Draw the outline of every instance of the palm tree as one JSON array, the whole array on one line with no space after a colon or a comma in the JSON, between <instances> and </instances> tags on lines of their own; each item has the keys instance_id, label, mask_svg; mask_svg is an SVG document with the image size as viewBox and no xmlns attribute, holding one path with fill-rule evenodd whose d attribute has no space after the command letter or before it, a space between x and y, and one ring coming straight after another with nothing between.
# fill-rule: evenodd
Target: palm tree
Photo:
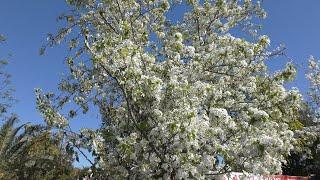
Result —
<instances>
[{"instance_id":1,"label":"palm tree","mask_svg":"<svg viewBox=\"0 0 320 180\"><path fill-rule=\"evenodd\" d=\"M29 126L25 124L15 127L15 123L17 122L17 118L13 117L6 121L0 128L0 179L76 179L77 170L72 167L72 156L68 155L61 147L61 142L58 138L51 134L49 130L40 125Z\"/></svg>"},{"instance_id":2,"label":"palm tree","mask_svg":"<svg viewBox=\"0 0 320 180\"><path fill-rule=\"evenodd\" d=\"M13 116L6 120L0 128L0 177L6 173L9 173L16 170L12 168L12 164L17 163L21 156L23 156L24 152L26 151L29 137L28 136L25 132L23 132L19 134L20 130L26 125L24 124L17 127L14 126L15 124L18 120L16 116Z\"/></svg>"}]
</instances>

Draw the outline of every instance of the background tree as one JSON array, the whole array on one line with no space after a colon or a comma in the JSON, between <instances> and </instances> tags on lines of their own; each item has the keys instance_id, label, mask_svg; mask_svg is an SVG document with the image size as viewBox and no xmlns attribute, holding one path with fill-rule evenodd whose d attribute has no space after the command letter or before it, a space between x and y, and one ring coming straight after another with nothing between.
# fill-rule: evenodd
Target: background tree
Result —
<instances>
[{"instance_id":1,"label":"background tree","mask_svg":"<svg viewBox=\"0 0 320 180\"><path fill-rule=\"evenodd\" d=\"M62 149L61 142L57 137L53 135L47 130L40 126L29 126L23 125L17 128L14 127L14 120L8 120L3 126L1 132L2 137L6 137L1 140L1 155L0 159L1 163L0 170L1 178L6 179L71 179L76 179L78 172L72 167L73 158ZM24 131L21 130L25 127Z\"/></svg>"},{"instance_id":2,"label":"background tree","mask_svg":"<svg viewBox=\"0 0 320 180\"><path fill-rule=\"evenodd\" d=\"M50 94L43 95L37 90L38 108L49 126L57 128L69 135L71 144L76 147L80 146L91 150L96 159L91 168L101 170L103 178L133 178L144 179L157 178L186 179L190 178L203 179L208 175L232 171L243 171L264 174L272 174L281 173L281 166L293 146L294 139L293 134L294 126L297 122L301 105L301 95L297 89L286 90L283 85L294 78L296 72L294 66L289 63L283 71L272 74L266 69L265 60L281 54L283 50L268 51L270 40L266 35L257 35L256 26L252 22L259 18L263 18L267 15L260 6L260 2L230 0L202 1L192 0L182 1L123 1L119 0L111 1L90 0L86 1L68 0L69 5L73 8L73 13L59 17L67 21L68 26L60 30L56 36L49 35L48 46L53 46L65 39L70 40L70 49L76 55L66 58L70 68L70 77L62 81L60 85L63 94L57 98ZM84 114L93 106L99 107L102 125L98 130L83 129L77 136L71 130L67 120L77 115L80 109ZM183 6L188 10L179 22L170 21L169 13L174 13L172 6ZM79 105L79 109L71 109L67 115L61 114L61 107L71 100ZM250 38L244 38L232 32L242 29L251 34ZM221 167L215 164L217 155L224 157L225 162ZM76 61L89 55L89 60ZM53 99L59 99L56 105Z\"/></svg>"},{"instance_id":3,"label":"background tree","mask_svg":"<svg viewBox=\"0 0 320 180\"><path fill-rule=\"evenodd\" d=\"M15 129L14 125L17 121L17 117L14 115L8 115L8 109L12 104L14 100L12 96L12 89L10 83L10 75L3 70L8 63L8 61L2 58L0 61L0 101L0 116L1 120L0 139L0 175L3 175L6 171L10 169L9 165L19 154L22 150L25 145L26 141L22 136L16 137L22 127L23 129L23 125L16 128ZM4 36L0 34L0 46L6 39Z\"/></svg>"},{"instance_id":4,"label":"background tree","mask_svg":"<svg viewBox=\"0 0 320 180\"><path fill-rule=\"evenodd\" d=\"M5 173L12 171L10 164L11 164L17 160L16 158L21 155L25 146L26 146L27 139L26 139L22 136L17 137L19 130L24 127L22 126L15 128L14 125L17 120L16 118L12 118L8 120L2 125L2 126L0 130L0 157L0 173L1 177L3 177Z\"/></svg>"},{"instance_id":5,"label":"background tree","mask_svg":"<svg viewBox=\"0 0 320 180\"><path fill-rule=\"evenodd\" d=\"M12 95L12 89L10 83L10 75L3 70L7 64L7 60L0 60L0 116L1 120L0 133L0 179L71 179L77 178L75 170L72 165L73 159L62 147L62 141L56 134L52 134L50 130L38 125L32 125L24 124L16 126L18 119L16 115L9 113L9 109L14 101L15 101ZM5 40L4 36L0 35L0 42Z\"/></svg>"},{"instance_id":6,"label":"background tree","mask_svg":"<svg viewBox=\"0 0 320 180\"><path fill-rule=\"evenodd\" d=\"M8 64L8 60L4 59L5 58L0 57L0 83L1 81L0 88L0 118L3 120L7 119L5 118L10 118L10 116L16 116L12 114L8 114L8 110L15 101L15 100L12 95L13 91L13 88L11 87L10 80L11 75L5 71L5 69ZM2 45L2 43L7 39L4 37L5 36L0 34L0 45Z\"/></svg>"},{"instance_id":7,"label":"background tree","mask_svg":"<svg viewBox=\"0 0 320 180\"><path fill-rule=\"evenodd\" d=\"M47 131L42 130L34 134L35 129L32 127L33 134L28 147L25 152L23 157L18 160L24 165L15 164L19 170L17 173L17 176L23 179L74 179L78 178L76 169L72 166L73 159L62 147L61 141L58 137Z\"/></svg>"},{"instance_id":8,"label":"background tree","mask_svg":"<svg viewBox=\"0 0 320 180\"><path fill-rule=\"evenodd\" d=\"M312 174L316 175L316 179L320 178L319 170L320 172L320 136L319 115L320 83L320 73L319 62L313 56L309 60L309 70L307 76L310 82L309 97L307 98L307 102L303 111L301 114L301 124L297 126L296 136L297 136L296 146L289 157L289 163L284 166L284 173L291 175L304 175L304 176Z\"/></svg>"}]
</instances>

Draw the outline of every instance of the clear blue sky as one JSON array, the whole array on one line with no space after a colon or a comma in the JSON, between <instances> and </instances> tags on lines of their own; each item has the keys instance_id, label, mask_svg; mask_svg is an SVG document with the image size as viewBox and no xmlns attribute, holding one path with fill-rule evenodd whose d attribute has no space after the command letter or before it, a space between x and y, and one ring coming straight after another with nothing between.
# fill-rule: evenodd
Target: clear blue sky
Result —
<instances>
[{"instance_id":1,"label":"clear blue sky","mask_svg":"<svg viewBox=\"0 0 320 180\"><path fill-rule=\"evenodd\" d=\"M0 33L4 34L7 38L7 42L0 46L0 58L12 53L14 55L9 58L11 64L9 66L8 71L13 75L12 80L13 84L16 89L15 96L19 101L12 110L19 115L22 122L42 123L43 121L35 108L35 103L34 88L41 87L45 92L50 91L56 92L59 80L66 69L64 58L67 52L64 46L57 47L49 50L45 56L39 56L39 49L45 42L47 32L55 32L59 24L56 21L56 17L68 9L64 0L1 0L0 5ZM268 18L263 21L263 33L269 35L272 44L275 45L282 43L286 44L288 56L292 59L295 64L299 65L299 71L297 79L290 85L298 87L303 92L305 92L308 84L304 76L308 57L313 54L316 57L320 57L320 13L319 9L320 5L320 0L310 0L306 1L298 0L270 0L262 3L268 14ZM98 122L95 113L87 115L87 118L72 123L75 128L86 126L89 127L96 127ZM286 63L286 59L276 59L269 62L271 70L280 69Z\"/></svg>"},{"instance_id":2,"label":"clear blue sky","mask_svg":"<svg viewBox=\"0 0 320 180\"><path fill-rule=\"evenodd\" d=\"M6 57L10 52L13 56L8 58L10 63L8 70L12 77L12 85L16 88L15 96L19 102L14 106L13 111L18 114L22 122L44 123L35 107L35 101L34 88L42 88L44 92L57 92L57 86L66 69L64 58L67 54L65 46L58 46L54 48L50 48L44 56L39 56L39 50L42 45L46 43L47 33L56 31L61 24L55 19L68 9L64 0L2 0L0 3L0 33L6 35L7 41L0 48L0 57ZM92 113L87 116L86 123L73 121L73 126L77 129L84 126L97 127L97 117Z\"/></svg>"}]
</instances>

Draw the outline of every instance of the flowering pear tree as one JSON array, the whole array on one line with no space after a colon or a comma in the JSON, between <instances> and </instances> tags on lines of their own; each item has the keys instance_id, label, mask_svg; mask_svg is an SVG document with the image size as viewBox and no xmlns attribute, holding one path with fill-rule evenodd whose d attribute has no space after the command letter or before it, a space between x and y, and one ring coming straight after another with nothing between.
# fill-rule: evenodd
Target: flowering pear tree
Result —
<instances>
[{"instance_id":1,"label":"flowering pear tree","mask_svg":"<svg viewBox=\"0 0 320 180\"><path fill-rule=\"evenodd\" d=\"M318 177L320 177L319 171L320 169L320 123L319 125L320 111L319 107L320 103L320 96L319 92L320 88L320 64L318 60L311 56L309 60L309 69L307 75L306 75L310 83L309 96L307 103L307 107L303 115L301 123L295 132L296 139L295 143L296 145L290 156L289 161L287 165L284 170L295 175L301 175L314 174ZM299 171L296 170L299 169Z\"/></svg>"},{"instance_id":2,"label":"flowering pear tree","mask_svg":"<svg viewBox=\"0 0 320 180\"><path fill-rule=\"evenodd\" d=\"M310 108L308 115L309 119L309 123L307 125L307 132L309 133L306 135L310 137L314 140L310 140L309 144L310 143L317 141L318 151L320 151L320 141L319 137L320 133L320 103L320 61L316 60L312 55L309 60L309 67L308 65L309 70L306 76L310 83L309 96L310 97L309 102L309 110Z\"/></svg>"},{"instance_id":3,"label":"flowering pear tree","mask_svg":"<svg viewBox=\"0 0 320 180\"><path fill-rule=\"evenodd\" d=\"M309 94L313 103L313 108L316 109L317 112L315 113L319 112L320 98L320 92L319 94L320 88L320 71L319 62L320 61L316 60L312 55L309 60L309 71L307 75L306 75L309 81L311 86ZM318 121L316 118L315 121Z\"/></svg>"},{"instance_id":4,"label":"flowering pear tree","mask_svg":"<svg viewBox=\"0 0 320 180\"><path fill-rule=\"evenodd\" d=\"M247 0L207 0L203 1L191 0L184 1L152 0L67 0L68 4L73 8L71 14L62 15L59 19L65 19L68 25L59 31L57 35L49 35L48 46L53 46L65 40L69 42L70 50L74 55L67 58L71 76L61 81L60 88L63 93L57 98L50 94L43 94L37 89L38 108L49 126L56 127L68 135L70 145L86 148L92 151L95 158L93 168L102 170L104 178L114 178L151 179L155 178L176 179L186 179L190 178L203 179L212 174L234 171L241 171L266 174L280 173L282 164L292 148L294 138L291 124L297 120L301 102L301 95L297 89L286 90L283 85L294 78L296 72L294 66L289 63L283 71L273 74L269 73L265 61L273 56L281 54L281 50L268 51L270 41L267 36L258 34L252 21L258 18L265 18L266 14L260 6L260 2ZM103 125L97 130L84 129L77 133L70 130L68 122L80 112L86 113L93 107L98 107ZM72 101L78 105L79 109L72 109L67 113L60 109ZM172 20L177 14L176 7L186 9L182 19L176 22ZM236 30L251 33L250 38L237 37ZM225 161L221 164L216 163L217 156L222 156Z\"/></svg>"}]
</instances>

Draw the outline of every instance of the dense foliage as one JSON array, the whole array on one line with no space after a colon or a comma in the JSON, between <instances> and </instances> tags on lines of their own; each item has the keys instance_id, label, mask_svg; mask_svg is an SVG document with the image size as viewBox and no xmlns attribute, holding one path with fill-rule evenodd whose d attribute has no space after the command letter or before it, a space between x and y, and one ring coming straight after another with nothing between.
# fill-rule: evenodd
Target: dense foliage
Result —
<instances>
[{"instance_id":1,"label":"dense foliage","mask_svg":"<svg viewBox=\"0 0 320 180\"><path fill-rule=\"evenodd\" d=\"M71 157L62 150L59 140L50 134L50 132L45 130L39 126L29 126L23 125L17 128L14 127L14 120L8 120L3 126L1 132L3 139L0 140L2 149L1 150L1 155L0 160L1 164L0 169L0 175L1 179L71 179L76 179L77 175L77 171L72 166ZM22 131L22 127L26 128Z\"/></svg>"}]
</instances>

